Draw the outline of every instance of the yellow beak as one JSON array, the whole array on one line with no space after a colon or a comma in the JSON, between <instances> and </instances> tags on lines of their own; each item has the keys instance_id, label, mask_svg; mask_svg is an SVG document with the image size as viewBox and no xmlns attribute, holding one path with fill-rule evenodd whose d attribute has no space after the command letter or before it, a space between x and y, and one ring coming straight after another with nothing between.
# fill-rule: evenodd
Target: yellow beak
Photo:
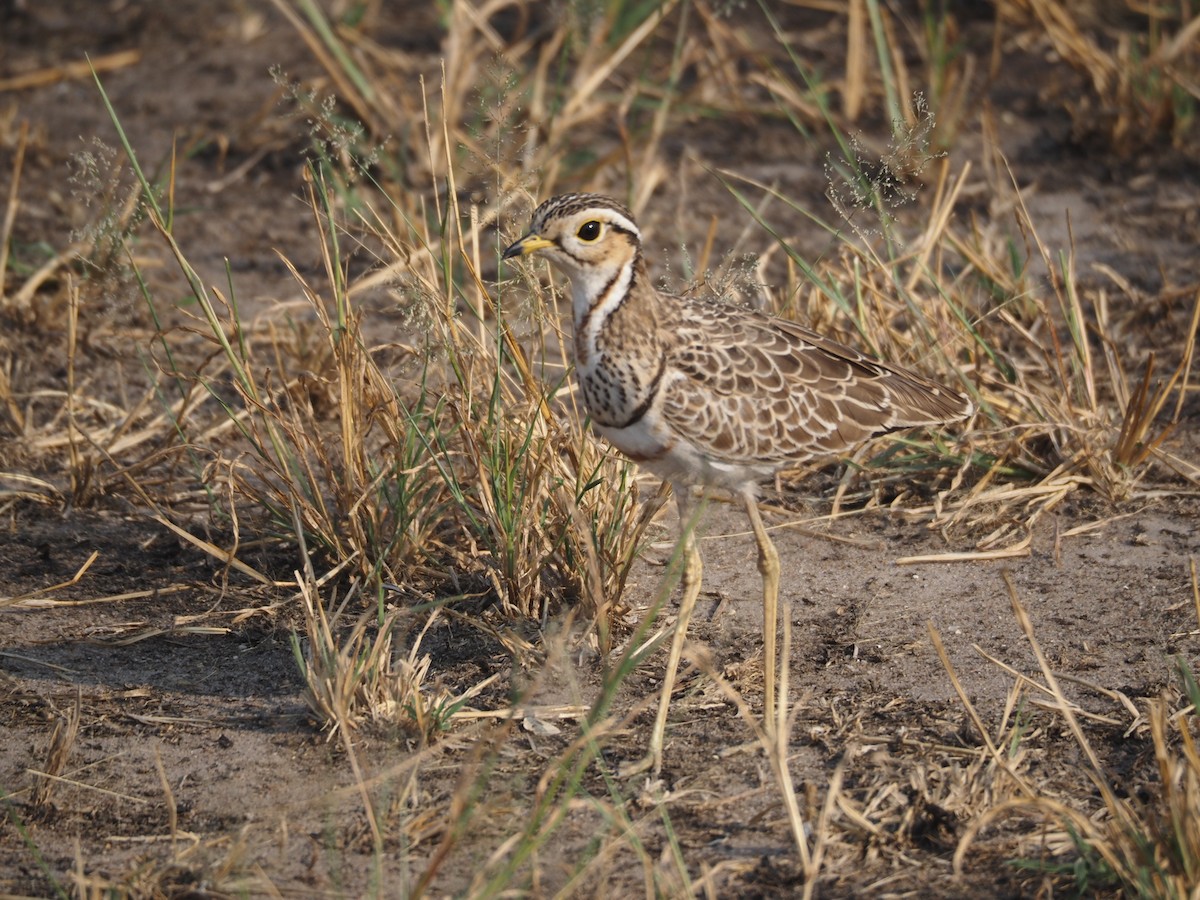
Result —
<instances>
[{"instance_id":1,"label":"yellow beak","mask_svg":"<svg viewBox=\"0 0 1200 900\"><path fill-rule=\"evenodd\" d=\"M522 237L507 248L502 255L502 259L510 259L516 257L528 255L537 251L555 246L554 242L532 232Z\"/></svg>"}]
</instances>

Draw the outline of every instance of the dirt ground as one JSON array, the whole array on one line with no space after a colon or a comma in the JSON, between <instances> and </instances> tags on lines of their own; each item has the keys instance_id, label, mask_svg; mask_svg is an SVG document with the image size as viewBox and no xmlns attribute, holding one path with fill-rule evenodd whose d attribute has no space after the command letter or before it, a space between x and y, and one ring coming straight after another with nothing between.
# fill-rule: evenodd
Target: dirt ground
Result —
<instances>
[{"instance_id":1,"label":"dirt ground","mask_svg":"<svg viewBox=\"0 0 1200 900\"><path fill-rule=\"evenodd\" d=\"M119 884L131 895L407 896L450 825L454 791L477 772L479 744L494 738L491 719L462 720L436 745L416 753L406 735L369 731L356 747L365 778L400 806L377 854L344 747L314 726L289 638L298 620L287 589L253 589L152 520L116 490L98 493L87 508L7 501L0 539L0 598L26 595L70 579L94 550L99 556L79 583L52 595L79 605L0 607L0 787L8 816L0 827L0 895L46 896L71 879ZM1115 506L1080 488L1037 524L1026 555L992 561L899 565L898 558L973 548L973 536L932 533L920 517L876 509L822 524L839 472L832 467L780 496L767 492L792 631L790 692L794 710L791 768L812 822L833 778L841 779L842 823L818 892L822 896L1035 896L1067 889L1068 877L1009 864L1031 850L1040 823L1017 819L984 832L955 877L950 860L970 820L988 786L973 766L981 742L934 649L927 625L934 625L982 721L999 738L1015 678L984 654L1032 677L1038 665L1012 611L1006 573L1030 615L1042 649L1089 720L1089 736L1117 781L1133 796L1156 777L1148 735L1127 708L1178 690L1175 656L1200 664L1200 640L1188 564L1200 554L1200 498L1172 473L1157 469L1132 500ZM0 79L132 49L141 56L102 75L140 158L166 166L172 141L179 147L177 208L177 235L206 282L224 284L227 257L243 302L263 311L297 291L277 253L315 268L317 240L300 195L303 127L284 111L272 66L299 80L319 75L313 59L270 4L174 2L169 4L57 2L0 5ZM1200 179L1194 147L1124 158L1090 153L1051 98L1061 86L1010 77L979 88L1007 123L998 137L1048 242L1067 240L1068 212L1082 281L1100 283L1116 272L1145 322L1143 352L1178 358L1191 299L1200 281ZM673 709L661 783L625 782L626 815L648 857L669 870L675 853L721 897L787 896L801 890L801 871L770 769L732 702L694 669L684 677ZM113 128L89 76L0 90L0 172L13 172L18 125L30 123L12 255L29 272L45 244L61 251L95 216L77 159L98 138L116 147ZM753 541L738 510L713 502L701 527L706 582L691 634L752 705L761 703L761 607ZM439 896L468 893L474 875L525 817L545 763L575 736L570 719L508 733L479 798L482 810L431 886ZM516 682L543 677L539 701L586 707L600 683L597 660L568 656L540 675L483 632L450 618L425 640L436 678L455 686L499 676L471 705L478 710L505 708ZM701 241L711 211L742 222L742 210L696 161L717 157L739 125L705 122L677 150L698 224L692 231L665 197L651 226L659 246ZM116 286L108 306L88 311L87 378L119 394L140 389L125 367L147 339L130 285ZM590 841L615 829L606 775L595 765L555 839L533 862L532 895L555 894ZM0 320L0 360L21 395L65 386L65 331L8 309ZM1091 797L1078 744L1025 692L1027 766L1048 796ZM820 158L803 159L767 125L763 136L720 162L823 203ZM643 710L603 753L612 770L643 751L662 670L652 663L630 677L619 703ZM36 475L70 493L66 475L0 415L0 473ZM647 604L659 585L676 523L665 512L628 588L635 606ZM82 716L67 767L41 804L32 799L57 726L78 698ZM593 869L586 890L612 896L641 891L645 873L629 854L616 854ZM1165 448L1183 459L1200 460L1200 407L1194 389ZM413 54L439 54L437 22L422 13L400 34ZM285 581L298 561L273 548L250 560ZM983 138L966 134L953 153L982 153ZM126 602L87 602L128 592L155 592ZM235 609L279 605L234 624Z\"/></svg>"}]
</instances>

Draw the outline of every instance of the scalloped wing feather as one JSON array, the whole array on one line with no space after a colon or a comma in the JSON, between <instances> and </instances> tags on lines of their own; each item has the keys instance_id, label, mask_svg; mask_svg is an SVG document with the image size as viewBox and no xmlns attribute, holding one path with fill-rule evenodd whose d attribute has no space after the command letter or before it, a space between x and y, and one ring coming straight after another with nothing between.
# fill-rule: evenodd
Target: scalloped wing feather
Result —
<instances>
[{"instance_id":1,"label":"scalloped wing feather","mask_svg":"<svg viewBox=\"0 0 1200 900\"><path fill-rule=\"evenodd\" d=\"M968 416L973 407L967 398L901 368L877 361L799 325L750 310L698 298L680 298L668 307L674 312L668 325L667 364L662 413L672 429L711 459L732 464L781 466L843 451L871 437L902 428L945 423Z\"/></svg>"}]
</instances>

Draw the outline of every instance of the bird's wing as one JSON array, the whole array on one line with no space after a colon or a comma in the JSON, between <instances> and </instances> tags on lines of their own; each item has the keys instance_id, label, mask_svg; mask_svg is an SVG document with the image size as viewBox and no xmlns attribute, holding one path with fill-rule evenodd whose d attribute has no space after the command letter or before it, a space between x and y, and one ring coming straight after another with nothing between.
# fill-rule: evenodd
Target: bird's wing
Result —
<instances>
[{"instance_id":1,"label":"bird's wing","mask_svg":"<svg viewBox=\"0 0 1200 900\"><path fill-rule=\"evenodd\" d=\"M964 396L899 367L880 362L796 324L719 302L683 299L670 329L662 411L672 429L714 460L744 465L781 465L841 452L872 436L907 427L939 424L960 419L972 412L971 402Z\"/></svg>"}]
</instances>

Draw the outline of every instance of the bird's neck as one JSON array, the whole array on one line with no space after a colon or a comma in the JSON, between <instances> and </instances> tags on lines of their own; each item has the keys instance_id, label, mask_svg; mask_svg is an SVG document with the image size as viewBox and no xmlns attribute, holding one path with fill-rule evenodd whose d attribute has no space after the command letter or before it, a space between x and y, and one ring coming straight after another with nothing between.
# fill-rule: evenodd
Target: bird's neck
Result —
<instances>
[{"instance_id":1,"label":"bird's neck","mask_svg":"<svg viewBox=\"0 0 1200 900\"><path fill-rule=\"evenodd\" d=\"M626 319L640 310L633 310L633 301L649 294L646 273L640 254L635 254L618 267L599 268L583 273L574 274L571 279L577 363L585 367L597 358L603 341L602 336L609 322L615 317ZM652 310L646 309L644 314L653 317Z\"/></svg>"}]
</instances>

